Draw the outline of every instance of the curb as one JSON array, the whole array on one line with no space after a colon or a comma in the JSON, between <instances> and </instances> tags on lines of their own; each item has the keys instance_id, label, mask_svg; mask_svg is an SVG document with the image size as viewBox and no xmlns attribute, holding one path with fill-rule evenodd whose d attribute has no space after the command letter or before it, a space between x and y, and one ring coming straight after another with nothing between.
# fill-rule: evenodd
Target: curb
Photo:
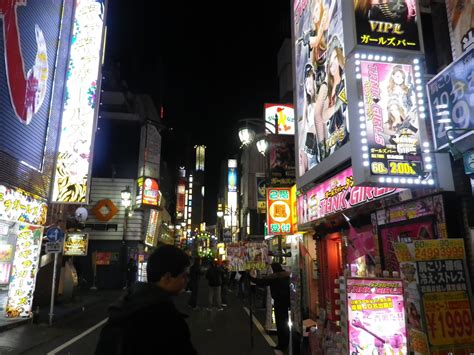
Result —
<instances>
[{"instance_id":1,"label":"curb","mask_svg":"<svg viewBox=\"0 0 474 355\"><path fill-rule=\"evenodd\" d=\"M5 321L5 323L1 322L0 323L0 333L7 331L22 325L27 324L30 322L31 322L31 318L21 318L21 319Z\"/></svg>"}]
</instances>

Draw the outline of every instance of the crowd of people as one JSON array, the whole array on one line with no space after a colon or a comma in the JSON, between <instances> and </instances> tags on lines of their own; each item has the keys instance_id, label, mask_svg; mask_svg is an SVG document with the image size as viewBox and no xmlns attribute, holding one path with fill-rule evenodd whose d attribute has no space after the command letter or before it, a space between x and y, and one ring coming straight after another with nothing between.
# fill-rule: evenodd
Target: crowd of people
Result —
<instances>
[{"instance_id":1,"label":"crowd of people","mask_svg":"<svg viewBox=\"0 0 474 355\"><path fill-rule=\"evenodd\" d=\"M255 273L249 271L229 272L227 262L212 261L205 271L202 260L196 256L193 261L184 251L174 246L167 245L158 248L149 256L147 266L147 282L135 282L133 277L129 275L127 292L109 308L109 318L101 332L95 355L136 354L156 353L156 348L160 349L160 354L192 355L198 353L192 343L189 328L185 320L186 316L178 310L173 302L173 298L185 290L189 292L188 306L193 310L197 308L197 301L200 288L201 278L205 277L208 284L208 311L216 310L221 311L228 305L228 292L237 285L239 297L244 297L245 287L251 284L270 287L274 305L278 342L276 349L285 350L289 344L288 310L290 305L289 275L278 262L270 265L274 273L263 278L257 278ZM131 260L127 271L132 274L135 269ZM155 339L154 343L141 341L140 339Z\"/></svg>"}]
</instances>

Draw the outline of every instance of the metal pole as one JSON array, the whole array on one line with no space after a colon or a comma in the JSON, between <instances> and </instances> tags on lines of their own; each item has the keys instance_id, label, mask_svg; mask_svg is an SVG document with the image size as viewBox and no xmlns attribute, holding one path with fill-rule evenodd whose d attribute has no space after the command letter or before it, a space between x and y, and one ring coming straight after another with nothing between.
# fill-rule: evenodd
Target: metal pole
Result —
<instances>
[{"instance_id":1,"label":"metal pole","mask_svg":"<svg viewBox=\"0 0 474 355\"><path fill-rule=\"evenodd\" d=\"M58 253L54 253L54 258L53 275L52 282L51 301L50 306L49 321L49 325L52 326L53 318L54 303L55 293L55 286L56 276L57 270L56 272L57 266Z\"/></svg>"}]
</instances>

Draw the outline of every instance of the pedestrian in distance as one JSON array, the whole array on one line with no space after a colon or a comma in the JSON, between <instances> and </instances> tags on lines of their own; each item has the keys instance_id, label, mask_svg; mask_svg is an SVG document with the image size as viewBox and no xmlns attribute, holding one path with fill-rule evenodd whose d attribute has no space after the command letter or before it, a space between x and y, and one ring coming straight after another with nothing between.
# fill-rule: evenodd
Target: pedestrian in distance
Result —
<instances>
[{"instance_id":1,"label":"pedestrian in distance","mask_svg":"<svg viewBox=\"0 0 474 355\"><path fill-rule=\"evenodd\" d=\"M123 296L109 308L109 318L100 335L96 350L94 355L116 355L149 354L172 355L196 355L197 353L190 339L190 332L185 320L186 316L179 312L172 301L172 297L177 295L183 291L188 281L190 260L188 256L180 249L171 245L166 245L158 248L149 256L147 264L147 283L138 282Z\"/></svg>"},{"instance_id":2,"label":"pedestrian in distance","mask_svg":"<svg viewBox=\"0 0 474 355\"><path fill-rule=\"evenodd\" d=\"M206 273L206 277L208 281L209 287L209 306L207 310L211 311L214 303L218 310L223 310L222 306L221 295L221 289L222 285L223 273L221 269L217 264L217 260L214 260Z\"/></svg>"},{"instance_id":3,"label":"pedestrian in distance","mask_svg":"<svg viewBox=\"0 0 474 355\"><path fill-rule=\"evenodd\" d=\"M228 262L227 260L223 260L220 267L222 271L222 279L221 294L222 306L227 306L228 304L228 289L230 281L230 275L228 267Z\"/></svg>"},{"instance_id":4,"label":"pedestrian in distance","mask_svg":"<svg viewBox=\"0 0 474 355\"><path fill-rule=\"evenodd\" d=\"M131 258L130 258L127 264L127 271L126 269L127 277L127 288L130 288L136 281L138 269L135 259Z\"/></svg>"},{"instance_id":5,"label":"pedestrian in distance","mask_svg":"<svg viewBox=\"0 0 474 355\"><path fill-rule=\"evenodd\" d=\"M188 304L192 309L196 309L197 307L197 301L198 295L199 285L201 270L201 261L200 257L196 257L193 264L190 269L190 276L189 285L191 292L190 298L189 299Z\"/></svg>"},{"instance_id":6,"label":"pedestrian in distance","mask_svg":"<svg viewBox=\"0 0 474 355\"><path fill-rule=\"evenodd\" d=\"M275 262L270 265L274 274L272 274L263 278L256 278L249 276L251 281L258 285L265 286L270 286L271 295L274 301L274 306L275 318L277 330L278 344L275 348L277 350L285 350L289 344L289 324L288 312L290 305L290 273L285 271L282 267L280 263Z\"/></svg>"}]
</instances>

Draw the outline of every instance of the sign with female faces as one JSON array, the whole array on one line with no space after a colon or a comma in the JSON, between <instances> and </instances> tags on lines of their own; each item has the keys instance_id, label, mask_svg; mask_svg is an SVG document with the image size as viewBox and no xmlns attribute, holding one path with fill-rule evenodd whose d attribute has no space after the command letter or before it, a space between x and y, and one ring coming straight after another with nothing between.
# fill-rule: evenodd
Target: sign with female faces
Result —
<instances>
[{"instance_id":1,"label":"sign with female faces","mask_svg":"<svg viewBox=\"0 0 474 355\"><path fill-rule=\"evenodd\" d=\"M416 0L390 0L386 1L364 0L354 0L354 6L356 22L356 28L357 42L359 45L414 50L420 50L420 42L418 30L418 21Z\"/></svg>"},{"instance_id":2,"label":"sign with female faces","mask_svg":"<svg viewBox=\"0 0 474 355\"><path fill-rule=\"evenodd\" d=\"M298 178L302 176L349 141L349 134L346 115L347 105L344 70L345 70L345 57L343 47L341 0L316 0L312 1L294 0L293 23L294 28L296 100L297 136L296 140L298 152Z\"/></svg>"}]
</instances>

